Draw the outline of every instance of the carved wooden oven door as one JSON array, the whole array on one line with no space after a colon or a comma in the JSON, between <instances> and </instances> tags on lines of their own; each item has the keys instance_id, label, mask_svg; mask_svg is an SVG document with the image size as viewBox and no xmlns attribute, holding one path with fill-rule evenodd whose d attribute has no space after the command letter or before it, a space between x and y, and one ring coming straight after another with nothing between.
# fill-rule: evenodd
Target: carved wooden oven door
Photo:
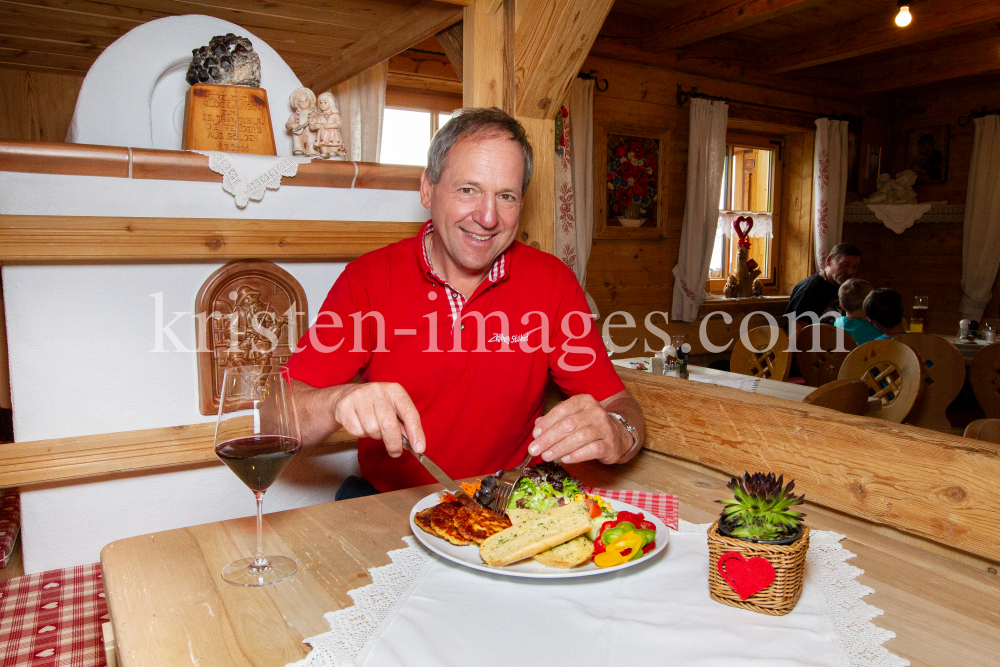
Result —
<instances>
[{"instance_id":1,"label":"carved wooden oven door","mask_svg":"<svg viewBox=\"0 0 1000 667\"><path fill-rule=\"evenodd\" d=\"M279 368L285 364L299 338L307 330L308 306L304 290L292 275L271 262L254 260L242 260L229 263L212 274L199 290L196 302L196 332L198 344L198 371L201 414L217 414L222 376L227 367L258 365Z\"/></svg>"}]
</instances>

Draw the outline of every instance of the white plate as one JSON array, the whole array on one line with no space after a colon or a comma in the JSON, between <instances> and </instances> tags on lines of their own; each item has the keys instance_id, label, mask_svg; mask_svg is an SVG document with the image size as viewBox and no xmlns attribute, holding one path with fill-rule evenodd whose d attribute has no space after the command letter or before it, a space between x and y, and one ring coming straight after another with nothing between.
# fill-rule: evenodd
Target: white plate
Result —
<instances>
[{"instance_id":1,"label":"white plate","mask_svg":"<svg viewBox=\"0 0 1000 667\"><path fill-rule=\"evenodd\" d=\"M637 560L608 568L599 568L591 561L577 567L565 569L548 567L531 558L503 567L496 567L485 564L480 557L478 545L456 546L441 538L428 533L415 524L413 516L418 512L437 504L440 498L440 493L433 493L420 500L411 511L409 519L411 530L419 541L430 550L446 559L461 565L486 572L510 576L534 578L564 578L588 576L617 571L651 560L664 550L669 540L668 528L660 519L650 513L628 504L611 499L606 499L615 511L642 512L656 527L656 546L654 550Z\"/></svg>"}]
</instances>

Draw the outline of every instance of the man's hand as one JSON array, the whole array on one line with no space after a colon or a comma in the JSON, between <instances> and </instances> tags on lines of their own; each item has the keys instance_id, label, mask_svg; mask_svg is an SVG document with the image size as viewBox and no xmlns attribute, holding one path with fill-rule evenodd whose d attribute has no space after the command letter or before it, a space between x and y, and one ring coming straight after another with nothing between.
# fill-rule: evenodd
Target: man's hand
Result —
<instances>
[{"instance_id":1,"label":"man's hand","mask_svg":"<svg viewBox=\"0 0 1000 667\"><path fill-rule=\"evenodd\" d=\"M357 437L367 437L383 441L389 455L394 458L403 454L401 421L413 450L421 454L425 447L425 437L417 409L403 387L396 383L374 383L344 385L333 403L333 418L349 433Z\"/></svg>"},{"instance_id":2,"label":"man's hand","mask_svg":"<svg viewBox=\"0 0 1000 667\"><path fill-rule=\"evenodd\" d=\"M532 435L536 439L529 445L529 452L547 461L558 459L566 463L578 463L595 458L605 464L617 463L632 447L632 437L619 421L608 416L606 406L614 405L613 411L627 412L626 417L642 437L642 424L636 424L632 409L623 410L619 407L636 403L624 391L599 403L590 395L582 394L569 398L538 419ZM636 404L634 412L639 412Z\"/></svg>"}]
</instances>

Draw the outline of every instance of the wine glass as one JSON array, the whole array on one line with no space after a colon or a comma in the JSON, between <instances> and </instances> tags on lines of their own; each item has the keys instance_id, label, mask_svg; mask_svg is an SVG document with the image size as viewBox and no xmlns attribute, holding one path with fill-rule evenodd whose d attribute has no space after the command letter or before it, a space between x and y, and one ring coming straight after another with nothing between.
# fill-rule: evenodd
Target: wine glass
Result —
<instances>
[{"instance_id":1,"label":"wine glass","mask_svg":"<svg viewBox=\"0 0 1000 667\"><path fill-rule=\"evenodd\" d=\"M257 548L255 557L236 560L222 570L222 578L232 584L244 586L261 586L279 582L293 575L297 569L295 561L287 557L262 554L262 505L264 494L301 447L301 436L292 397L291 380L287 370L264 366L240 366L226 369L223 376L215 441L215 453L254 493L257 503Z\"/></svg>"}]
</instances>

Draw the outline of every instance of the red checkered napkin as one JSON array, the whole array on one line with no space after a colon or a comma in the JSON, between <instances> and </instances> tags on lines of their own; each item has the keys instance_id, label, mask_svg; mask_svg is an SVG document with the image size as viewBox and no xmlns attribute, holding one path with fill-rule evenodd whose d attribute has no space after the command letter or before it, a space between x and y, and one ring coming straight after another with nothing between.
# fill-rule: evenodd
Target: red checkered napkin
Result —
<instances>
[{"instance_id":1,"label":"red checkered napkin","mask_svg":"<svg viewBox=\"0 0 1000 667\"><path fill-rule=\"evenodd\" d=\"M13 550L19 532L20 518L20 506L19 495L16 490L0 490L0 568L6 567Z\"/></svg>"},{"instance_id":2,"label":"red checkered napkin","mask_svg":"<svg viewBox=\"0 0 1000 667\"><path fill-rule=\"evenodd\" d=\"M0 582L0 666L7 667L103 667L107 664L100 627L108 618L99 562L95 564L51 571Z\"/></svg>"},{"instance_id":3,"label":"red checkered napkin","mask_svg":"<svg viewBox=\"0 0 1000 667\"><path fill-rule=\"evenodd\" d=\"M630 504L650 513L661 519L665 524L674 530L678 530L679 497L675 495L652 493L628 490L613 490L589 487L585 487L584 491L589 494L593 494Z\"/></svg>"}]
</instances>

